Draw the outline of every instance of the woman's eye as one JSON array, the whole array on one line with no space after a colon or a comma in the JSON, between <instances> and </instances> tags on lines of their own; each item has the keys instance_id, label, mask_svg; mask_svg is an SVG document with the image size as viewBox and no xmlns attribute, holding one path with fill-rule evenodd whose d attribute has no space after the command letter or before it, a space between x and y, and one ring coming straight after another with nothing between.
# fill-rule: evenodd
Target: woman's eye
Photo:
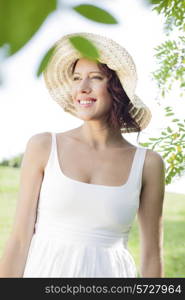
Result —
<instances>
[{"instance_id":1,"label":"woman's eye","mask_svg":"<svg viewBox=\"0 0 185 300\"><path fill-rule=\"evenodd\" d=\"M99 76L94 76L89 79L97 79L102 80L103 78ZM80 79L80 77L73 77L73 81L81 80Z\"/></svg>"},{"instance_id":2,"label":"woman's eye","mask_svg":"<svg viewBox=\"0 0 185 300\"><path fill-rule=\"evenodd\" d=\"M96 78L94 79L98 79L102 80L102 77L98 76L95 76L91 78L93 79Z\"/></svg>"}]
</instances>

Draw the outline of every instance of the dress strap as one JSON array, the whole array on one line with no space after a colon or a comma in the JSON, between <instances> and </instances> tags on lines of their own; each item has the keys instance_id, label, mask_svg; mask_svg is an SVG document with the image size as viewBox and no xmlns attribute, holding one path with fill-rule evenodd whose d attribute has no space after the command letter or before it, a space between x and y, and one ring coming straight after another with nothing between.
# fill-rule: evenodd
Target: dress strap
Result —
<instances>
[{"instance_id":1,"label":"dress strap","mask_svg":"<svg viewBox=\"0 0 185 300\"><path fill-rule=\"evenodd\" d=\"M141 189L142 181L143 168L146 155L147 148L138 147L137 150L134 160L132 168L132 183L140 189Z\"/></svg>"},{"instance_id":2,"label":"dress strap","mask_svg":"<svg viewBox=\"0 0 185 300\"><path fill-rule=\"evenodd\" d=\"M56 133L52 132L51 135L52 133L52 146L53 158L55 164L58 156L57 153L57 144L56 137Z\"/></svg>"},{"instance_id":3,"label":"dress strap","mask_svg":"<svg viewBox=\"0 0 185 300\"><path fill-rule=\"evenodd\" d=\"M56 134L52 132L51 133L51 143L50 152L47 164L45 169L47 169L53 165L55 164L56 147Z\"/></svg>"},{"instance_id":4,"label":"dress strap","mask_svg":"<svg viewBox=\"0 0 185 300\"><path fill-rule=\"evenodd\" d=\"M51 131L52 139L52 149L53 151L56 150L56 133L52 132Z\"/></svg>"}]
</instances>

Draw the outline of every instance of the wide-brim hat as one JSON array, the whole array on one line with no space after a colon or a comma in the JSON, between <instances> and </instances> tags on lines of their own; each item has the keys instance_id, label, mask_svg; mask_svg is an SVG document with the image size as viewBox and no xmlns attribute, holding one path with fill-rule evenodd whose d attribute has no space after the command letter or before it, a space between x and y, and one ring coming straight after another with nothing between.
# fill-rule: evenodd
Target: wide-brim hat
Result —
<instances>
[{"instance_id":1,"label":"wide-brim hat","mask_svg":"<svg viewBox=\"0 0 185 300\"><path fill-rule=\"evenodd\" d=\"M149 109L135 93L137 78L136 66L131 56L126 49L110 38L100 35L92 33L81 32L79 33L73 33L64 36L55 43L54 50L46 68L43 73L46 85L53 99L66 111L77 117L77 113L73 103L71 92L72 83L71 76L71 64L78 59L83 57L81 53L73 46L69 39L69 38L74 37L79 35L87 39L94 44L98 50L99 54L98 62L105 64L111 69L115 71L120 81L125 92L133 105L130 111L129 110L131 117L135 120L142 130L147 127L151 119L151 113ZM135 128L121 127L121 132L133 132L138 130Z\"/></svg>"}]
</instances>

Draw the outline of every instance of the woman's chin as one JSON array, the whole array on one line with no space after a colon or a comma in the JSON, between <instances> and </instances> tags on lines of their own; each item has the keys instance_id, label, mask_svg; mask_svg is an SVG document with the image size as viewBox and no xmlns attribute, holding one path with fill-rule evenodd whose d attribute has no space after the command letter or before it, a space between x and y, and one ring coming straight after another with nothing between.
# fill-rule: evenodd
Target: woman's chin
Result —
<instances>
[{"instance_id":1,"label":"woman's chin","mask_svg":"<svg viewBox=\"0 0 185 300\"><path fill-rule=\"evenodd\" d=\"M90 117L78 116L78 118L84 121L90 121L95 119L92 117Z\"/></svg>"},{"instance_id":2,"label":"woman's chin","mask_svg":"<svg viewBox=\"0 0 185 300\"><path fill-rule=\"evenodd\" d=\"M95 117L96 116L92 114L88 114L87 112L82 112L80 111L79 113L79 110L76 114L76 116L82 120L87 121L93 120Z\"/></svg>"}]
</instances>

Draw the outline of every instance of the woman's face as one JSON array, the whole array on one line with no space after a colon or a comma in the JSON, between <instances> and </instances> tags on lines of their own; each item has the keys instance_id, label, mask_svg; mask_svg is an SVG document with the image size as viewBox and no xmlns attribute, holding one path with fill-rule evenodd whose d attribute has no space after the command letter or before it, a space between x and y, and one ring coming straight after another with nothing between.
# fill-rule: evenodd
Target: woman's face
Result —
<instances>
[{"instance_id":1,"label":"woman's face","mask_svg":"<svg viewBox=\"0 0 185 300\"><path fill-rule=\"evenodd\" d=\"M106 75L101 72L96 62L83 58L81 59L79 59L75 67L74 72L72 76L72 95L73 101L78 117L84 120L102 120L106 117L112 106L112 98L107 89L107 83L108 79Z\"/></svg>"}]
</instances>

